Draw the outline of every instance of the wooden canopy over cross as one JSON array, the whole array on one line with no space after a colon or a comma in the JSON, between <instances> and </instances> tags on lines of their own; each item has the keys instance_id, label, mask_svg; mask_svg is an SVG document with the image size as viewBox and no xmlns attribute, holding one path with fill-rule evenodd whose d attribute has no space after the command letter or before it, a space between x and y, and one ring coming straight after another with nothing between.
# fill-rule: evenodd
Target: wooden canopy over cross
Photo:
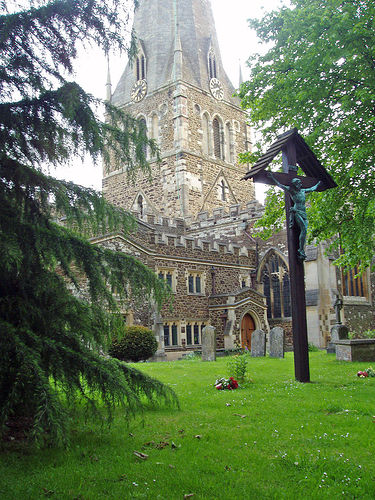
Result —
<instances>
[{"instance_id":1,"label":"wooden canopy over cross","mask_svg":"<svg viewBox=\"0 0 375 500\"><path fill-rule=\"evenodd\" d=\"M273 174L282 184L288 184L291 178L297 177L301 180L303 188L308 188L314 185L320 180L321 184L317 191L322 191L332 188L337 187L337 185L302 137L295 127L287 132L277 137L277 139L270 147L264 155L262 155L251 169L244 177L245 180L252 178L254 182L258 182L272 185L275 183L271 179L267 177L266 169L275 157L281 152L287 153L292 158L288 158L289 162L288 167L292 165L294 166L298 164L307 177L297 176L295 172L286 171L283 164L283 172Z\"/></svg>"},{"instance_id":2,"label":"wooden canopy over cross","mask_svg":"<svg viewBox=\"0 0 375 500\"><path fill-rule=\"evenodd\" d=\"M282 172L273 173L273 178L285 186L290 186L292 180L296 178L300 179L303 190L313 187L320 181L317 191L322 191L338 186L295 128L278 137L265 154L261 156L248 173L244 176L244 180L253 179L254 182L275 185L274 179L270 178L266 169L272 161L278 154L282 152ZM295 224L291 227L287 224L288 251L292 312L292 320L294 351L295 371L296 379L301 382L310 382L308 350L304 273L303 259L297 257L298 245L298 229ZM287 221L289 221L292 204L290 195L285 192L285 201ZM297 165L307 176L297 176Z\"/></svg>"}]
</instances>

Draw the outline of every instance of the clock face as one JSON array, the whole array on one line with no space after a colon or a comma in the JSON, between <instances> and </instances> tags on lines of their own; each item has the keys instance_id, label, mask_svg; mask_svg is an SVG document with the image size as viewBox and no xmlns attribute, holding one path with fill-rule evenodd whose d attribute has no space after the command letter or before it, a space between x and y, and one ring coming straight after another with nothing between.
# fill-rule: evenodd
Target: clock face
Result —
<instances>
[{"instance_id":1,"label":"clock face","mask_svg":"<svg viewBox=\"0 0 375 500\"><path fill-rule=\"evenodd\" d=\"M210 86L210 90L213 96L218 100L222 100L224 96L224 91L223 87L221 83L218 79L214 78L213 77L210 81L209 86Z\"/></svg>"},{"instance_id":2,"label":"clock face","mask_svg":"<svg viewBox=\"0 0 375 500\"><path fill-rule=\"evenodd\" d=\"M138 80L133 86L131 92L131 98L134 102L138 102L142 100L145 96L147 92L147 84L146 80Z\"/></svg>"}]
</instances>

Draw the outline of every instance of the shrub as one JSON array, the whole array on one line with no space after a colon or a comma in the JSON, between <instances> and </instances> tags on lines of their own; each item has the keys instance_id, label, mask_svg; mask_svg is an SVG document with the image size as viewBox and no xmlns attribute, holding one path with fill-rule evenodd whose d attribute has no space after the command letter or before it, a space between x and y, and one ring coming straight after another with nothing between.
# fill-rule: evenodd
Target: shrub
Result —
<instances>
[{"instance_id":1,"label":"shrub","mask_svg":"<svg viewBox=\"0 0 375 500\"><path fill-rule=\"evenodd\" d=\"M375 338L375 330L366 330L364 331L357 331L349 332L349 334L348 335L349 339L370 339Z\"/></svg>"},{"instance_id":2,"label":"shrub","mask_svg":"<svg viewBox=\"0 0 375 500\"><path fill-rule=\"evenodd\" d=\"M227 366L229 375L234 377L238 382L243 383L245 379L247 368L248 357L246 353L242 354L237 354L231 357L228 361Z\"/></svg>"},{"instance_id":3,"label":"shrub","mask_svg":"<svg viewBox=\"0 0 375 500\"><path fill-rule=\"evenodd\" d=\"M146 327L140 326L124 326L124 334L122 338L113 340L110 348L109 349L109 355L123 361L131 361L135 362L147 360L149 358L154 355L158 347L158 344L152 331Z\"/></svg>"},{"instance_id":4,"label":"shrub","mask_svg":"<svg viewBox=\"0 0 375 500\"><path fill-rule=\"evenodd\" d=\"M317 352L321 350L314 344L309 342L308 345L308 351L311 352Z\"/></svg>"}]
</instances>

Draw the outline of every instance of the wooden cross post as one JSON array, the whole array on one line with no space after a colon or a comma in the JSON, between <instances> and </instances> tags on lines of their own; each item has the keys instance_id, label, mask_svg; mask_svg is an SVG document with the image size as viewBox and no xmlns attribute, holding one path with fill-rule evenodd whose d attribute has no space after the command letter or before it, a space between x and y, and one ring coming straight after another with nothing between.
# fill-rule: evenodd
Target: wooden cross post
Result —
<instances>
[{"instance_id":1,"label":"wooden cross post","mask_svg":"<svg viewBox=\"0 0 375 500\"><path fill-rule=\"evenodd\" d=\"M291 198L288 193L285 193L286 223L287 229L288 251L292 316L292 327L294 351L294 359L295 377L297 381L304 382L310 382L307 329L305 289L304 268L304 262L298 258L297 253L299 244L298 239L298 229L295 223L291 229L289 224L291 203ZM288 143L286 148L282 150L282 163L283 173L289 174L290 180L297 175L296 171L290 169L291 165L296 165L296 151L294 143Z\"/></svg>"},{"instance_id":2,"label":"wooden cross post","mask_svg":"<svg viewBox=\"0 0 375 500\"><path fill-rule=\"evenodd\" d=\"M302 245L299 240L301 228L295 223L289 226L292 203L290 187L294 178L298 178L300 187L304 193L316 189L320 191L336 187L336 184L329 174L321 164L295 128L278 137L276 142L272 144L267 152L262 156L244 178L246 180L251 178L255 182L260 182L268 184L276 184L283 188L285 192L285 200L289 266L292 313L292 321L295 369L295 379L301 382L310 382L308 347L304 270L304 260L305 256ZM265 170L279 152L282 152L282 172L271 174ZM297 163L307 176L297 176ZM297 213L300 207L296 206L293 211L294 221ZM304 200L302 210L304 218L305 217ZM307 226L307 220L303 219L306 224L304 232Z\"/></svg>"}]
</instances>

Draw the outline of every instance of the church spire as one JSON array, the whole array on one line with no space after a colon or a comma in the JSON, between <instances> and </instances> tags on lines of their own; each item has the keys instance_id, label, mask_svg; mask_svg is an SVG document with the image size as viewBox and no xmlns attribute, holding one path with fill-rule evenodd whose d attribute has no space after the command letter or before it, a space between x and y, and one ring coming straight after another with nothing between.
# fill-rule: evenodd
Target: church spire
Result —
<instances>
[{"instance_id":1,"label":"church spire","mask_svg":"<svg viewBox=\"0 0 375 500\"><path fill-rule=\"evenodd\" d=\"M174 81L178 80L182 78L182 66L183 62L182 49L178 19L177 10L177 0L174 0L174 19L175 29L174 52L174 63L172 79Z\"/></svg>"},{"instance_id":2,"label":"church spire","mask_svg":"<svg viewBox=\"0 0 375 500\"><path fill-rule=\"evenodd\" d=\"M223 90L224 100L237 105L239 101L232 97L234 89L223 67L215 27L210 0L140 0L134 18L134 29L147 61L147 73L145 78L147 87L146 96L178 80L211 93L210 82L213 78L219 80ZM113 95L113 103L119 105L131 102L132 89L137 82L137 78L132 67L128 64ZM209 51L212 55L212 59L215 63L215 77L209 71Z\"/></svg>"}]
</instances>

